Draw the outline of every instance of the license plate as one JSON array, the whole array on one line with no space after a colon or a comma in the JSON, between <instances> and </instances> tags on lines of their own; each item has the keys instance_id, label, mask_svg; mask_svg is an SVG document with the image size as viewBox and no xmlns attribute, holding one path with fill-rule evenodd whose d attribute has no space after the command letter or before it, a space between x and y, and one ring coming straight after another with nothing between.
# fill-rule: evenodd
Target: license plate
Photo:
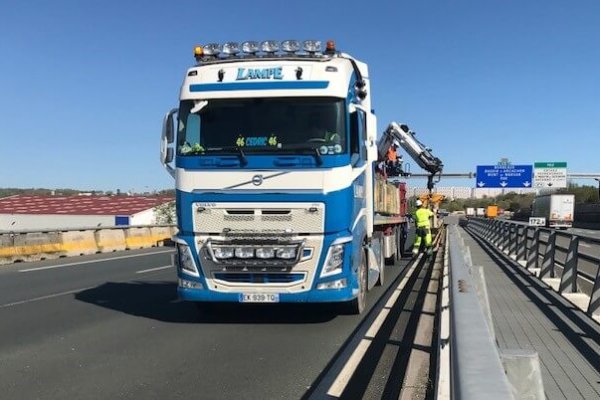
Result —
<instances>
[{"instance_id":1,"label":"license plate","mask_svg":"<svg viewBox=\"0 0 600 400\"><path fill-rule=\"evenodd\" d=\"M279 294L275 293L274 294L270 293L240 293L239 296L239 302L246 303L279 303Z\"/></svg>"}]
</instances>

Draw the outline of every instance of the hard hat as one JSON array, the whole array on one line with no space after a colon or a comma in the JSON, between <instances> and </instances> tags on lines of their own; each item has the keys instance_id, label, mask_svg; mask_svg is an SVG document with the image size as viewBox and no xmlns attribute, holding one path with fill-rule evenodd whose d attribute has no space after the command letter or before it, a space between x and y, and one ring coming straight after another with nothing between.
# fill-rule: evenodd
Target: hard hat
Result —
<instances>
[{"instance_id":1,"label":"hard hat","mask_svg":"<svg viewBox=\"0 0 600 400\"><path fill-rule=\"evenodd\" d=\"M423 202L419 199L417 199L416 202L416 206L419 207L423 205Z\"/></svg>"},{"instance_id":2,"label":"hard hat","mask_svg":"<svg viewBox=\"0 0 600 400\"><path fill-rule=\"evenodd\" d=\"M393 143L394 146L399 147L400 145L400 143L396 140L394 140Z\"/></svg>"}]
</instances>

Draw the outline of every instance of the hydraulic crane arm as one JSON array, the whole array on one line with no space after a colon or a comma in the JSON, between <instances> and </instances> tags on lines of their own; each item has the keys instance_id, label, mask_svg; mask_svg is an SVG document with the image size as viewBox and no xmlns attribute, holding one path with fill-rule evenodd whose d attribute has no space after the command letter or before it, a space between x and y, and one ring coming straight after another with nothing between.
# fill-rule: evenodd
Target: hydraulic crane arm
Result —
<instances>
[{"instance_id":1,"label":"hydraulic crane arm","mask_svg":"<svg viewBox=\"0 0 600 400\"><path fill-rule=\"evenodd\" d=\"M438 158L432 155L431 149L419 142L415 137L415 133L409 129L408 125L400 125L393 121L384 132L378 144L378 160L384 160L387 152L395 139L408 154L421 168L429 173L428 188L432 190L433 184L433 177L437 174L441 174L443 167L442 161Z\"/></svg>"}]
</instances>

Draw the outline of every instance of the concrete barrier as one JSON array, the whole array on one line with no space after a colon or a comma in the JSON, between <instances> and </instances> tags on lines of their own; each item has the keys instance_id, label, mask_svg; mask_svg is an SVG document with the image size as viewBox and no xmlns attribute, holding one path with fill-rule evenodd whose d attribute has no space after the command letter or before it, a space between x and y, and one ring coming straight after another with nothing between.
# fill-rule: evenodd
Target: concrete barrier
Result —
<instances>
[{"instance_id":1,"label":"concrete barrier","mask_svg":"<svg viewBox=\"0 0 600 400\"><path fill-rule=\"evenodd\" d=\"M0 265L17 262L34 261L72 256L119 251L129 249L137 249L161 246L169 242L171 238L176 232L176 228L172 226L148 226L132 227L120 227L99 229L95 228L37 232L33 231L10 232L0 233Z\"/></svg>"},{"instance_id":2,"label":"concrete barrier","mask_svg":"<svg viewBox=\"0 0 600 400\"><path fill-rule=\"evenodd\" d=\"M23 233L15 232L13 233L3 234L0 243L0 264L25 261L33 261L59 257L64 256L59 232L29 232Z\"/></svg>"},{"instance_id":3,"label":"concrete barrier","mask_svg":"<svg viewBox=\"0 0 600 400\"><path fill-rule=\"evenodd\" d=\"M93 231L89 230L84 230L82 231L67 231L61 232L62 245L64 254L66 256L73 256L90 254L94 254L98 252L97 242Z\"/></svg>"},{"instance_id":4,"label":"concrete barrier","mask_svg":"<svg viewBox=\"0 0 600 400\"><path fill-rule=\"evenodd\" d=\"M95 230L94 234L96 242L97 251L101 253L119 251L126 250L127 246L126 247L125 233L123 229L98 229L100 230Z\"/></svg>"}]
</instances>

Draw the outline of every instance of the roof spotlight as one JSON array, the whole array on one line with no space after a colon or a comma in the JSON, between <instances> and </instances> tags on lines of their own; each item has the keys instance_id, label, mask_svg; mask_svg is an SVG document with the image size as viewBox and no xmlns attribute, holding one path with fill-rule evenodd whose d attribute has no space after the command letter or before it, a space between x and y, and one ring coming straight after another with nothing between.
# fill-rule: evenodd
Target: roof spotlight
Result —
<instances>
[{"instance_id":1,"label":"roof spotlight","mask_svg":"<svg viewBox=\"0 0 600 400\"><path fill-rule=\"evenodd\" d=\"M247 41L242 43L242 49L244 53L253 54L254 54L259 51L259 46L258 42L254 41Z\"/></svg>"},{"instance_id":2,"label":"roof spotlight","mask_svg":"<svg viewBox=\"0 0 600 400\"><path fill-rule=\"evenodd\" d=\"M221 51L221 45L217 43L211 43L204 46L204 54L208 56L218 56Z\"/></svg>"},{"instance_id":3,"label":"roof spotlight","mask_svg":"<svg viewBox=\"0 0 600 400\"><path fill-rule=\"evenodd\" d=\"M240 48L239 43L235 42L227 42L223 44L222 48L222 52L227 55L229 56L231 55L235 55L240 52Z\"/></svg>"},{"instance_id":4,"label":"roof spotlight","mask_svg":"<svg viewBox=\"0 0 600 400\"><path fill-rule=\"evenodd\" d=\"M279 50L279 43L276 41L270 40L266 40L268 41L263 41L261 44L261 49L263 52L270 53L274 53Z\"/></svg>"},{"instance_id":5,"label":"roof spotlight","mask_svg":"<svg viewBox=\"0 0 600 400\"><path fill-rule=\"evenodd\" d=\"M296 40L286 40L281 43L281 47L283 51L290 53L292 53L296 52L300 50L300 42Z\"/></svg>"},{"instance_id":6,"label":"roof spotlight","mask_svg":"<svg viewBox=\"0 0 600 400\"><path fill-rule=\"evenodd\" d=\"M313 54L321 51L321 41L317 40L307 40L303 42L303 49L307 52Z\"/></svg>"}]
</instances>

